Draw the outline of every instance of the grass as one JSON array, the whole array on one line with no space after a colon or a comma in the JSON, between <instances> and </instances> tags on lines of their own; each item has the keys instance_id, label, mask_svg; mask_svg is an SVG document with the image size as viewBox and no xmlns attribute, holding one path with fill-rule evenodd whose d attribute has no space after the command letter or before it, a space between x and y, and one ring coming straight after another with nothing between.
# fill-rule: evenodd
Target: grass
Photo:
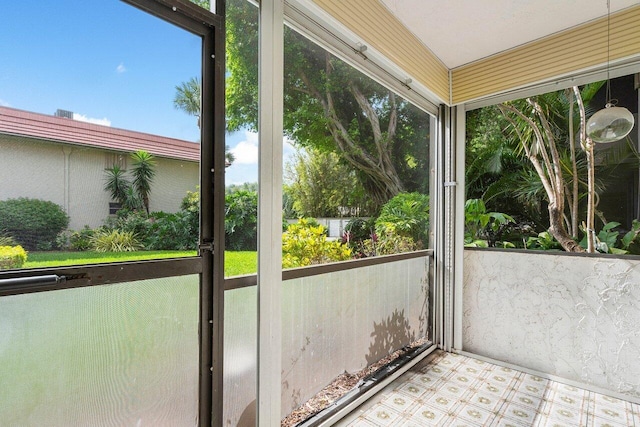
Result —
<instances>
[{"instance_id":1,"label":"grass","mask_svg":"<svg viewBox=\"0 0 640 427\"><path fill-rule=\"evenodd\" d=\"M22 268L40 268L115 262L173 258L190 257L196 255L196 251L148 251L126 252L95 252L91 251L73 252L49 251L51 252L29 252L27 261ZM233 252L227 251L225 254L225 276L233 276L249 274L253 274L257 272L257 253L251 251Z\"/></svg>"}]
</instances>

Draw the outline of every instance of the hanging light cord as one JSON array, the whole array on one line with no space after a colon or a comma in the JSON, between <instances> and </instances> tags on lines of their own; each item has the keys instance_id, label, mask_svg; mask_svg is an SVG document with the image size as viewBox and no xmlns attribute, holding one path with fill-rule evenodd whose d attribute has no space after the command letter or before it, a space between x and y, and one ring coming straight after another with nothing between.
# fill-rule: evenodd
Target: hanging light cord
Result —
<instances>
[{"instance_id":1,"label":"hanging light cord","mask_svg":"<svg viewBox=\"0 0 640 427\"><path fill-rule=\"evenodd\" d=\"M606 94L606 102L605 106L606 108L617 105L617 100L611 100L610 75L610 31L611 11L610 0L607 0L607 71Z\"/></svg>"}]
</instances>

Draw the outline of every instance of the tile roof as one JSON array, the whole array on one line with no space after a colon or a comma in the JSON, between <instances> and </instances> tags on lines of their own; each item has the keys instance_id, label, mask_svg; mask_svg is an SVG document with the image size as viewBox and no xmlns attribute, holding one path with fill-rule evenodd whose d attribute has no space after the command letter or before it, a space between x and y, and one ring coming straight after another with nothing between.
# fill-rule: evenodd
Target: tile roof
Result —
<instances>
[{"instance_id":1,"label":"tile roof","mask_svg":"<svg viewBox=\"0 0 640 427\"><path fill-rule=\"evenodd\" d=\"M198 143L144 133L121 129L78 121L71 119L46 115L4 107L0 107L0 134L6 134L62 143L87 146L109 150L125 152L144 150L156 156L192 161L200 161L200 147Z\"/></svg>"}]
</instances>

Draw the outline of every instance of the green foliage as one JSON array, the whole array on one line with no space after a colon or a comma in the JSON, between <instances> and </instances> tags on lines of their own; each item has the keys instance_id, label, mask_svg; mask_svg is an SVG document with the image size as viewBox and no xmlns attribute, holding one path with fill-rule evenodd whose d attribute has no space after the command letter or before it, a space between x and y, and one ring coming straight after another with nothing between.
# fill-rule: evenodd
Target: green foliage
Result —
<instances>
[{"instance_id":1,"label":"green foliage","mask_svg":"<svg viewBox=\"0 0 640 427\"><path fill-rule=\"evenodd\" d=\"M138 240L134 233L125 231L115 230L102 230L95 232L91 239L91 245L93 250L97 252L130 252L137 251L143 248L142 244Z\"/></svg>"},{"instance_id":2,"label":"green foliage","mask_svg":"<svg viewBox=\"0 0 640 427\"><path fill-rule=\"evenodd\" d=\"M231 194L227 194L225 198L225 232L226 238L225 245L228 250L257 250L257 192L240 190Z\"/></svg>"},{"instance_id":3,"label":"green foliage","mask_svg":"<svg viewBox=\"0 0 640 427\"><path fill-rule=\"evenodd\" d=\"M549 228L549 218L547 210L548 197L539 176L524 152L523 144L530 144L535 137L530 126L521 119L514 116L519 134L515 131L514 125L506 119L496 106L490 106L467 112L466 147L466 193L468 198L483 199L489 210L507 213L520 220L534 223L537 230L543 230ZM562 170L561 174L566 185L565 202L566 213L569 218L569 200L573 186L572 163L570 152L570 128L574 133L574 140L578 138L579 114L574 102L573 123L570 123L569 114L571 104L570 89L547 93L531 98L540 105L548 121L557 146ZM578 173L579 199L585 197L587 189L586 169L586 158L578 143L576 149L576 162ZM602 81L582 86L580 93L586 105L602 86ZM524 98L510 103L522 111L536 123L540 123L538 118L533 114L532 108ZM602 178L606 175L600 166L597 185L598 193L605 189L606 183ZM586 213L581 211L578 217L583 218ZM539 153L540 149L534 148L533 153Z\"/></svg>"},{"instance_id":4,"label":"green foliage","mask_svg":"<svg viewBox=\"0 0 640 427\"><path fill-rule=\"evenodd\" d=\"M27 250L49 250L55 247L56 236L68 226L69 220L68 216L60 206L52 202L38 199L19 198L0 201L0 232L5 236L9 236Z\"/></svg>"},{"instance_id":5,"label":"green foliage","mask_svg":"<svg viewBox=\"0 0 640 427\"><path fill-rule=\"evenodd\" d=\"M151 189L151 185L156 173L155 168L156 165L154 156L143 150L139 150L131 154L132 162L133 160L132 173L132 187L140 198L148 215L149 213L149 197Z\"/></svg>"},{"instance_id":6,"label":"green foliage","mask_svg":"<svg viewBox=\"0 0 640 427\"><path fill-rule=\"evenodd\" d=\"M0 235L0 246L17 246L16 240L9 236L6 236Z\"/></svg>"},{"instance_id":7,"label":"green foliage","mask_svg":"<svg viewBox=\"0 0 640 427\"><path fill-rule=\"evenodd\" d=\"M535 237L529 237L526 242L526 249L547 250L562 250L562 247L549 232L545 231L540 233Z\"/></svg>"},{"instance_id":8,"label":"green foliage","mask_svg":"<svg viewBox=\"0 0 640 427\"><path fill-rule=\"evenodd\" d=\"M184 213L187 218L188 233L197 241L199 235L200 211L199 186L196 191L187 191L186 195L183 199L180 206L180 210Z\"/></svg>"},{"instance_id":9,"label":"green foliage","mask_svg":"<svg viewBox=\"0 0 640 427\"><path fill-rule=\"evenodd\" d=\"M172 214L161 212L155 212L150 215L149 224L144 241L145 248L152 250L196 250L198 242L198 229L193 229L192 215L186 211L182 211Z\"/></svg>"},{"instance_id":10,"label":"green foliage","mask_svg":"<svg viewBox=\"0 0 640 427\"><path fill-rule=\"evenodd\" d=\"M128 178L127 171L121 168L117 164L105 169L105 183L104 190L108 192L113 201L120 203L123 209L132 211L144 209L149 215L149 199L152 183L156 173L155 168L156 165L154 156L143 150L131 153L133 166L130 172L132 178Z\"/></svg>"},{"instance_id":11,"label":"green foliage","mask_svg":"<svg viewBox=\"0 0 640 427\"><path fill-rule=\"evenodd\" d=\"M77 251L86 251L92 248L91 240L96 232L88 226L85 225L81 230L71 232L69 239L69 245L70 249Z\"/></svg>"},{"instance_id":12,"label":"green foliage","mask_svg":"<svg viewBox=\"0 0 640 427\"><path fill-rule=\"evenodd\" d=\"M401 190L427 192L429 163L429 120L426 113L393 94L384 87L287 27L285 31L284 102L284 126L286 134L299 146L319 149L324 152L336 152L357 171L357 177L372 202L377 208ZM258 8L243 0L226 2L226 63L227 69L226 96L227 130L256 129L258 114Z\"/></svg>"},{"instance_id":13,"label":"green foliage","mask_svg":"<svg viewBox=\"0 0 640 427\"><path fill-rule=\"evenodd\" d=\"M286 164L286 178L289 183L285 188L284 193L292 199L292 207L296 217L338 217L356 215L367 215L372 212L373 206L369 203L362 185L356 175L356 170L342 162L340 156L334 152L326 152L311 148L307 150L297 152L290 163Z\"/></svg>"},{"instance_id":14,"label":"green foliage","mask_svg":"<svg viewBox=\"0 0 640 427\"><path fill-rule=\"evenodd\" d=\"M225 190L225 194L231 194L240 191L258 192L258 183L256 182L249 183L245 182L246 183L238 184L232 184L227 186Z\"/></svg>"},{"instance_id":15,"label":"green foliage","mask_svg":"<svg viewBox=\"0 0 640 427\"><path fill-rule=\"evenodd\" d=\"M375 223L375 228L377 233L383 240L385 236L396 236L409 238L420 248L428 246L429 218L429 196L415 192L413 193L401 193L390 200L383 206L380 214Z\"/></svg>"},{"instance_id":16,"label":"green foliage","mask_svg":"<svg viewBox=\"0 0 640 427\"><path fill-rule=\"evenodd\" d=\"M23 247L19 245L15 246L0 246L0 270L7 269L21 268L27 260L27 254Z\"/></svg>"},{"instance_id":17,"label":"green foliage","mask_svg":"<svg viewBox=\"0 0 640 427\"><path fill-rule=\"evenodd\" d=\"M345 227L344 233L342 238L342 242L350 247L356 258L361 258L369 256L372 256L370 251L364 246L364 242L372 239L375 235L375 218L354 218L349 221Z\"/></svg>"},{"instance_id":18,"label":"green foliage","mask_svg":"<svg viewBox=\"0 0 640 427\"><path fill-rule=\"evenodd\" d=\"M514 219L509 215L497 212L487 212L485 204L482 199L470 199L465 202L465 246L472 247L488 247L491 234L499 232L501 227L514 222ZM498 246L506 246L502 242Z\"/></svg>"},{"instance_id":19,"label":"green foliage","mask_svg":"<svg viewBox=\"0 0 640 427\"><path fill-rule=\"evenodd\" d=\"M128 203L127 202L128 191L131 187L131 183L126 176L126 171L117 165L114 165L110 168L106 168L105 171L106 176L104 190L109 193L111 199L120 203L123 207L127 207Z\"/></svg>"},{"instance_id":20,"label":"green foliage","mask_svg":"<svg viewBox=\"0 0 640 427\"><path fill-rule=\"evenodd\" d=\"M632 225L631 230L627 232L621 240L622 249L630 253L635 254L640 254L640 238L639 240L640 232L640 222L634 218Z\"/></svg>"},{"instance_id":21,"label":"green foliage","mask_svg":"<svg viewBox=\"0 0 640 427\"><path fill-rule=\"evenodd\" d=\"M370 239L363 240L358 246L356 253L357 258L394 254L415 251L423 248L409 236L401 236L394 233L388 233L382 236L372 235Z\"/></svg>"},{"instance_id":22,"label":"green foliage","mask_svg":"<svg viewBox=\"0 0 640 427\"><path fill-rule=\"evenodd\" d=\"M175 108L183 111L190 115L195 116L199 118L200 114L200 111L201 87L199 78L192 77L187 81L182 83L176 87L176 91L173 102Z\"/></svg>"},{"instance_id":23,"label":"green foliage","mask_svg":"<svg viewBox=\"0 0 640 427\"><path fill-rule=\"evenodd\" d=\"M595 237L595 250L602 253L619 253L620 251L615 248L618 240L619 232L612 229L620 226L620 223L612 221L605 224ZM584 237L580 244L583 248L587 248L586 232Z\"/></svg>"},{"instance_id":24,"label":"green foliage","mask_svg":"<svg viewBox=\"0 0 640 427\"><path fill-rule=\"evenodd\" d=\"M326 238L327 229L320 225L315 225L307 219L302 218L297 223L289 225L282 237L283 261L283 268L291 268L331 262L347 260L351 258L351 249L347 246L338 241L331 241Z\"/></svg>"}]
</instances>

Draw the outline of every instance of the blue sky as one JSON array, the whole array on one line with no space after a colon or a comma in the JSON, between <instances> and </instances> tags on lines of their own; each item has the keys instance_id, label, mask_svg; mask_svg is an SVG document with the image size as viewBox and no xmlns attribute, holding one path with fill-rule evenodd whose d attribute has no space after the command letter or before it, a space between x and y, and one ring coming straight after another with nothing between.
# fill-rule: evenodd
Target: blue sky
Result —
<instances>
[{"instance_id":1,"label":"blue sky","mask_svg":"<svg viewBox=\"0 0 640 427\"><path fill-rule=\"evenodd\" d=\"M175 86L200 73L200 38L116 0L59 0L55 1L21 0L3 4L0 35L0 105L52 115L58 108L73 111L76 119L90 121L115 127L162 135L192 141L200 139L196 119L173 107ZM243 130L227 136L227 143L237 157L236 163L227 169L227 184L257 181L257 135Z\"/></svg>"}]
</instances>

